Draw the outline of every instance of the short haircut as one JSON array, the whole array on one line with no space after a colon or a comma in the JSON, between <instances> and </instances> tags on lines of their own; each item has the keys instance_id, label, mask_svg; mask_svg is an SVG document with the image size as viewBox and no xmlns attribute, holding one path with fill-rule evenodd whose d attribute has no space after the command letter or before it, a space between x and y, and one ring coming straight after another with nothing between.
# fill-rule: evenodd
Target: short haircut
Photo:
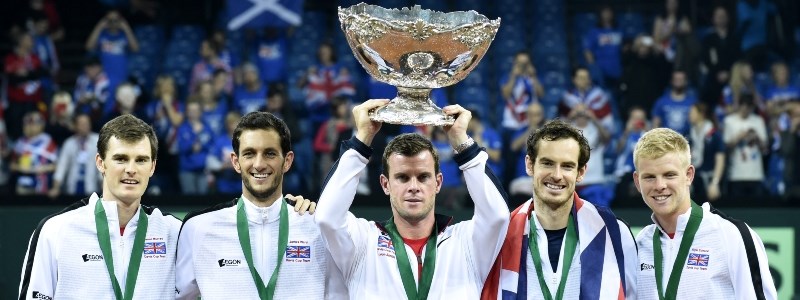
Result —
<instances>
[{"instance_id":1,"label":"short haircut","mask_svg":"<svg viewBox=\"0 0 800 300\"><path fill-rule=\"evenodd\" d=\"M687 167L691 160L691 156L689 144L685 137L679 133L669 128L655 128L647 132L641 136L634 149L634 166L638 166L638 162L642 159L658 159L670 153L675 153L679 154L682 163Z\"/></svg>"},{"instance_id":2,"label":"short haircut","mask_svg":"<svg viewBox=\"0 0 800 300\"><path fill-rule=\"evenodd\" d=\"M527 138L527 154L534 163L537 158L539 147L539 142L543 140L548 141L556 141L564 139L573 139L578 143L579 147L578 167L582 168L586 165L590 158L591 149L588 142L580 130L569 124L559 119L555 119L546 123L544 126L538 129Z\"/></svg>"},{"instance_id":3,"label":"short haircut","mask_svg":"<svg viewBox=\"0 0 800 300\"><path fill-rule=\"evenodd\" d=\"M144 138L148 139L150 143L151 153L151 159L157 160L158 145L158 141L155 133L152 127L148 124L135 116L128 114L124 114L113 119L102 126L97 144L97 150L101 158L105 159L109 141L111 137L115 137L120 140L126 143L135 143Z\"/></svg>"},{"instance_id":4,"label":"short haircut","mask_svg":"<svg viewBox=\"0 0 800 300\"><path fill-rule=\"evenodd\" d=\"M240 138L243 131L248 130L273 130L277 132L279 136L282 155L286 155L291 150L291 134L285 122L272 114L268 112L255 111L247 114L242 118L235 128L232 138L232 147L237 156L239 153Z\"/></svg>"},{"instance_id":5,"label":"short haircut","mask_svg":"<svg viewBox=\"0 0 800 300\"><path fill-rule=\"evenodd\" d=\"M382 159L382 175L389 177L389 170L388 159L393 154L399 154L408 157L414 156L424 151L429 151L432 155L434 162L434 166L435 174L440 174L439 155L430 140L417 133L408 133L406 134L401 134L390 141L385 148Z\"/></svg>"}]
</instances>

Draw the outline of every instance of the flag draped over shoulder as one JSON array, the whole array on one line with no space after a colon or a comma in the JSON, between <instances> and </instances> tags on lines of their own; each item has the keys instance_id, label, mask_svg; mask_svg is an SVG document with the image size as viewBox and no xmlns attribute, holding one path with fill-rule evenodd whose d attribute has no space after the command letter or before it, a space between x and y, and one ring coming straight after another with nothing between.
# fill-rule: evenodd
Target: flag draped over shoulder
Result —
<instances>
[{"instance_id":1,"label":"flag draped over shoulder","mask_svg":"<svg viewBox=\"0 0 800 300\"><path fill-rule=\"evenodd\" d=\"M572 213L577 223L581 268L580 291L580 299L625 299L625 277L624 258L619 226L615 217L607 208L597 207L575 195ZM512 212L508 232L500 253L485 283L481 299L528 299L528 293L538 293L538 291L527 291L527 277L537 274L526 274L526 264L529 253L530 217L533 211L533 203L532 198Z\"/></svg>"}]
</instances>

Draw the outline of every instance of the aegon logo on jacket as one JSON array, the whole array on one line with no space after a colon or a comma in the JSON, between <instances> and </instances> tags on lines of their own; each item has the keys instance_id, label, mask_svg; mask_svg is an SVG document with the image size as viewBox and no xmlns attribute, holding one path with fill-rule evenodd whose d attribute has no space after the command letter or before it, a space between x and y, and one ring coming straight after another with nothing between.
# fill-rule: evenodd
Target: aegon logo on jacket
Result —
<instances>
[{"instance_id":1,"label":"aegon logo on jacket","mask_svg":"<svg viewBox=\"0 0 800 300\"><path fill-rule=\"evenodd\" d=\"M232 266L238 266L241 264L241 260L237 259L219 259L218 261L219 267Z\"/></svg>"}]
</instances>

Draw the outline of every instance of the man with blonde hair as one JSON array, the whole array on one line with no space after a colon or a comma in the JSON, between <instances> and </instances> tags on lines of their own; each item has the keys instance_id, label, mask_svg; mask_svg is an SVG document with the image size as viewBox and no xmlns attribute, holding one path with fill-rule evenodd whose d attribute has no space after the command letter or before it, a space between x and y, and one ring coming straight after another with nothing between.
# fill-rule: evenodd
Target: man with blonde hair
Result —
<instances>
[{"instance_id":1,"label":"man with blonde hair","mask_svg":"<svg viewBox=\"0 0 800 300\"><path fill-rule=\"evenodd\" d=\"M695 167L690 164L691 158L688 142L682 135L671 129L658 128L645 133L636 145L634 152L634 182L645 202L651 209L654 223L644 228L637 237L640 266L638 280L638 299L696 299L701 291L704 298L713 299L777 299L777 293L769 269L763 244L758 235L743 222L728 217L706 203L699 206L690 199L690 187L695 175Z\"/></svg>"}]
</instances>

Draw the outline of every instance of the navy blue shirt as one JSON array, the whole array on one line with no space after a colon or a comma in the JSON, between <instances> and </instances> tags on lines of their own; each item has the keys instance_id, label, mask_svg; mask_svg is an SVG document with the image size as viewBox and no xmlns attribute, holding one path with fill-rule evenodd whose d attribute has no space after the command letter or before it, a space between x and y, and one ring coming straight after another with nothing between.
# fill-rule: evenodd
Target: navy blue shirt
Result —
<instances>
[{"instance_id":1,"label":"navy blue shirt","mask_svg":"<svg viewBox=\"0 0 800 300\"><path fill-rule=\"evenodd\" d=\"M566 228L555 230L544 230L547 236L548 240L548 250L550 263L554 273L556 272L558 263L559 256L563 239L565 235Z\"/></svg>"}]
</instances>

